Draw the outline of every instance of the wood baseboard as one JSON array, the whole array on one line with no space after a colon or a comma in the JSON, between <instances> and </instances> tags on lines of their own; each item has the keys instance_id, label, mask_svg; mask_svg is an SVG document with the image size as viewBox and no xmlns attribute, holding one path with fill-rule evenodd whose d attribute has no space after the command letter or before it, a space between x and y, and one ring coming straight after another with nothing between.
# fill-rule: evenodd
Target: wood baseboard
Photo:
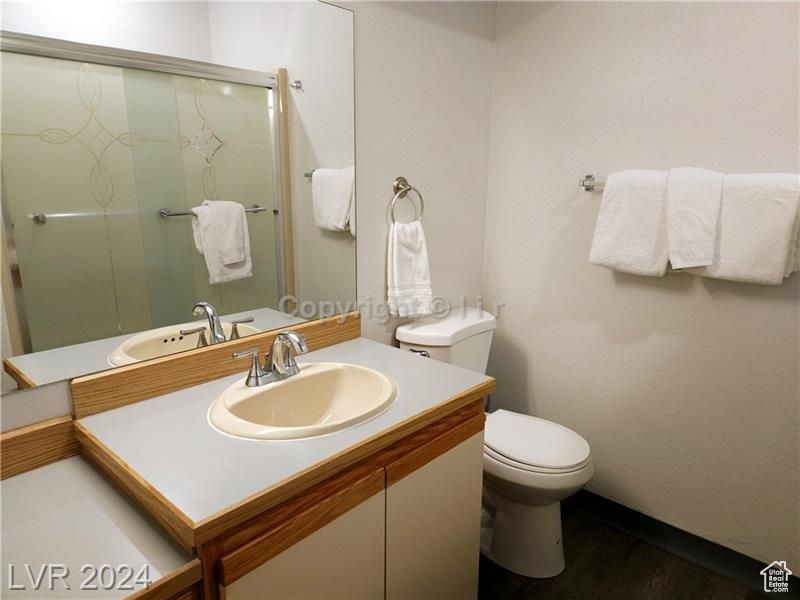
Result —
<instances>
[{"instance_id":1,"label":"wood baseboard","mask_svg":"<svg viewBox=\"0 0 800 600\"><path fill-rule=\"evenodd\" d=\"M232 353L257 347L261 353L268 352L278 331L273 330L241 339L130 365L91 375L76 378L71 381L71 390L75 419L81 418L203 383L218 378L246 371L250 365L249 361L232 359ZM360 315L356 312L295 325L285 328L304 334L310 351L360 337Z\"/></svg>"},{"instance_id":2,"label":"wood baseboard","mask_svg":"<svg viewBox=\"0 0 800 600\"><path fill-rule=\"evenodd\" d=\"M82 447L73 434L72 419L69 415L54 418L0 434L0 453L2 460L0 471L0 478L3 479L79 454Z\"/></svg>"}]
</instances>

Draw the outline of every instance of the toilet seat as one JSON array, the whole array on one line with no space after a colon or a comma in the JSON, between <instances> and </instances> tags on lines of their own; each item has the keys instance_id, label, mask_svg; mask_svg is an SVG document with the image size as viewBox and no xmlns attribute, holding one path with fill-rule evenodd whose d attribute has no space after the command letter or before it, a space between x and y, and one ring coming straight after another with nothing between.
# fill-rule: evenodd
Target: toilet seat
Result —
<instances>
[{"instance_id":1,"label":"toilet seat","mask_svg":"<svg viewBox=\"0 0 800 600\"><path fill-rule=\"evenodd\" d=\"M558 474L575 472L584 468L590 463L590 447L584 438L570 429L543 419L503 410L499 410L488 415L486 421L484 447L485 454L497 461L513 468L534 473L547 473Z\"/></svg>"},{"instance_id":2,"label":"toilet seat","mask_svg":"<svg viewBox=\"0 0 800 600\"><path fill-rule=\"evenodd\" d=\"M552 474L566 474L581 470L591 461L589 457L584 461L575 467L563 468L549 468L526 464L512 459L497 452L484 443L484 453L498 462L510 467L531 473Z\"/></svg>"}]
</instances>

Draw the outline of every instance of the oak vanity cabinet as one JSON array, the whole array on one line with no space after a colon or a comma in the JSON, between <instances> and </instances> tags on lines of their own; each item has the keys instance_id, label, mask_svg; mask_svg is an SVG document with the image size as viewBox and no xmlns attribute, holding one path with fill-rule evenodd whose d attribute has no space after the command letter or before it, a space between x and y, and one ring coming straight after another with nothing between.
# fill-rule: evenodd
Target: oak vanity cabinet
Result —
<instances>
[{"instance_id":1,"label":"oak vanity cabinet","mask_svg":"<svg viewBox=\"0 0 800 600\"><path fill-rule=\"evenodd\" d=\"M283 524L221 558L220 597L226 600L335 598L374 599L473 598L477 595L483 438L482 431L454 445L452 440L433 442L403 454L354 484L338 489L335 483L330 484L336 492Z\"/></svg>"}]
</instances>

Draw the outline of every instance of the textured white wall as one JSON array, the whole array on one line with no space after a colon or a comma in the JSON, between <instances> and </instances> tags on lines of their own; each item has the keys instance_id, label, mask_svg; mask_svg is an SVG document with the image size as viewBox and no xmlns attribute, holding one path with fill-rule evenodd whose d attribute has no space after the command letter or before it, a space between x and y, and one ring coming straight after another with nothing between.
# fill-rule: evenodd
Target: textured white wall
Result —
<instances>
[{"instance_id":1,"label":"textured white wall","mask_svg":"<svg viewBox=\"0 0 800 600\"><path fill-rule=\"evenodd\" d=\"M485 260L485 293L508 304L500 320L489 371L499 379L495 405L544 417L573 428L588 438L598 468L590 490L761 560L800 563L800 467L798 427L800 403L799 275L777 288L735 284L678 274L656 279L616 274L587 262L600 197L578 192L575 181L586 173L603 175L618 169L698 165L729 172L798 171L798 5L763 3L504 3L499 5Z\"/></svg>"},{"instance_id":2,"label":"textured white wall","mask_svg":"<svg viewBox=\"0 0 800 600\"><path fill-rule=\"evenodd\" d=\"M211 51L209 35L208 6L206 2L128 2L117 0L27 0L1 3L2 28L11 31L92 44L101 45L204 61L211 61Z\"/></svg>"},{"instance_id":3,"label":"textured white wall","mask_svg":"<svg viewBox=\"0 0 800 600\"><path fill-rule=\"evenodd\" d=\"M464 294L474 301L481 288L491 89L495 8L493 3L355 2L346 4L355 11L356 37L356 105L358 224L358 295L362 300L386 301L386 238L388 230L387 207L392 195L391 184L401 174L425 196L424 226L429 249L434 293L455 299ZM365 316L361 322L364 336L390 343L397 323L382 324Z\"/></svg>"},{"instance_id":4,"label":"textured white wall","mask_svg":"<svg viewBox=\"0 0 800 600\"><path fill-rule=\"evenodd\" d=\"M355 300L356 272L356 240L347 232L322 231L314 224L311 185L302 174L318 167L342 168L354 165L353 15L349 11L320 2L213 2L209 6L212 54L214 62L265 71L287 68L290 79L302 80L304 90L289 89L293 214L296 286L296 294L303 302L338 301L345 305Z\"/></svg>"}]
</instances>

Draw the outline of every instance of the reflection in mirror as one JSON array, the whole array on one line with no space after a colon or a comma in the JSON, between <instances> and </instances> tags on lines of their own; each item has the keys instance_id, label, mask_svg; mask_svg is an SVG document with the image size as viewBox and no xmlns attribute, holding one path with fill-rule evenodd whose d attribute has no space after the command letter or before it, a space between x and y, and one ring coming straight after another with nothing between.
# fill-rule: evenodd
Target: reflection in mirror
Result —
<instances>
[{"instance_id":1,"label":"reflection in mirror","mask_svg":"<svg viewBox=\"0 0 800 600\"><path fill-rule=\"evenodd\" d=\"M351 309L355 295L355 227L353 211L346 209L343 220L319 218L326 208L326 181L312 182L305 174L349 180L350 202L354 207L352 13L323 3L205 5L211 25L207 47L215 50L204 62L105 47L34 37L59 27L23 5L5 14L5 26L21 33L4 32L2 42L2 255L4 388L29 387L238 338ZM288 26L284 33L273 32L268 44L258 35L230 36L238 26L246 34L259 19L266 23L279 19ZM287 68L302 84L289 88ZM290 32L303 28L303 44ZM143 33L141 50L150 51Z\"/></svg>"}]
</instances>

